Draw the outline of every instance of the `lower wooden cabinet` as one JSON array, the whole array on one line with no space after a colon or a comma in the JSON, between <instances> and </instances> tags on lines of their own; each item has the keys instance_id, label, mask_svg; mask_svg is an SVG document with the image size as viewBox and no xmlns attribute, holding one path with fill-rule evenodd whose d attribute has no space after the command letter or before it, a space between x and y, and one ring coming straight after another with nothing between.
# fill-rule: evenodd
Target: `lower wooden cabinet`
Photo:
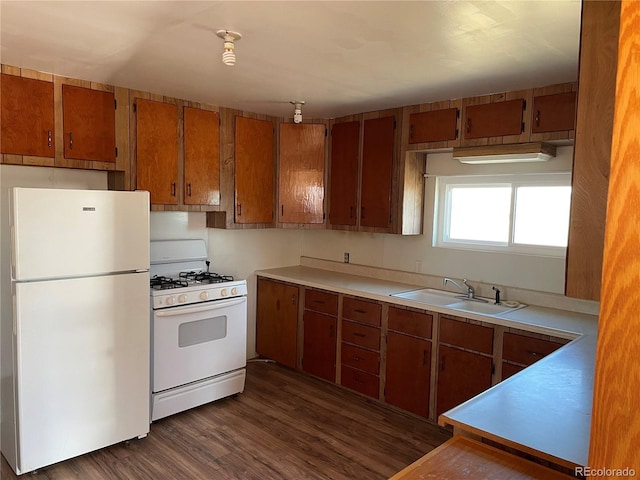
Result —
<instances>
[{"instance_id":1,"label":"lower wooden cabinet","mask_svg":"<svg viewBox=\"0 0 640 480\"><path fill-rule=\"evenodd\" d=\"M501 380L505 379L529 366L563 346L566 342L559 339L555 341L535 337L525 334L506 332L503 336L502 363L502 371Z\"/></svg>"},{"instance_id":2,"label":"lower wooden cabinet","mask_svg":"<svg viewBox=\"0 0 640 480\"><path fill-rule=\"evenodd\" d=\"M306 372L333 382L336 380L336 339L337 321L336 317L320 313L305 309L303 318L304 328L303 355L302 368Z\"/></svg>"},{"instance_id":3,"label":"lower wooden cabinet","mask_svg":"<svg viewBox=\"0 0 640 480\"><path fill-rule=\"evenodd\" d=\"M297 335L298 303L299 287L259 277L257 295L256 332L256 350L258 354L287 366L296 368L297 358Z\"/></svg>"},{"instance_id":4,"label":"lower wooden cabinet","mask_svg":"<svg viewBox=\"0 0 640 480\"><path fill-rule=\"evenodd\" d=\"M387 346L385 396L386 402L422 416L428 416L429 410L430 377L431 361L431 342L426 340L390 331L387 336Z\"/></svg>"},{"instance_id":5,"label":"lower wooden cabinet","mask_svg":"<svg viewBox=\"0 0 640 480\"><path fill-rule=\"evenodd\" d=\"M436 416L458 405L491 387L494 367L493 362L493 328L441 316L437 373Z\"/></svg>"}]
</instances>

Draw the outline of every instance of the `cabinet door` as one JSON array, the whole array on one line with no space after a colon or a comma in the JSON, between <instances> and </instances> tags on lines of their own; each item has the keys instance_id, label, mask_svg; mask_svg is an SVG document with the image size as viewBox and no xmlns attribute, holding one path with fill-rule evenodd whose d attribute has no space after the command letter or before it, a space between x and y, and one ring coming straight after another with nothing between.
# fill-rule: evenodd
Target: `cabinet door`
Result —
<instances>
[{"instance_id":1,"label":"cabinet door","mask_svg":"<svg viewBox=\"0 0 640 480\"><path fill-rule=\"evenodd\" d=\"M115 150L116 146L115 133L115 97L113 93L63 84L62 88L63 106L63 124L64 154L65 158L109 162L116 162Z\"/></svg>"},{"instance_id":2,"label":"cabinet door","mask_svg":"<svg viewBox=\"0 0 640 480\"><path fill-rule=\"evenodd\" d=\"M576 111L576 92L561 93L534 97L532 110L533 120L531 129L532 133L540 133L571 130L575 129Z\"/></svg>"},{"instance_id":3,"label":"cabinet door","mask_svg":"<svg viewBox=\"0 0 640 480\"><path fill-rule=\"evenodd\" d=\"M492 363L492 358L474 353L440 345L438 358L437 403L436 412L438 416L444 412L460 404L487 389L491 387Z\"/></svg>"},{"instance_id":4,"label":"cabinet door","mask_svg":"<svg viewBox=\"0 0 640 480\"><path fill-rule=\"evenodd\" d=\"M326 126L319 124L280 124L280 143L279 192L280 205L278 220L283 223L322 223L324 219L324 175L325 153L325 136Z\"/></svg>"},{"instance_id":5,"label":"cabinet door","mask_svg":"<svg viewBox=\"0 0 640 480\"><path fill-rule=\"evenodd\" d=\"M387 357L385 393L386 402L422 416L428 417L431 358L431 345L429 341L389 331L387 338Z\"/></svg>"},{"instance_id":6,"label":"cabinet door","mask_svg":"<svg viewBox=\"0 0 640 480\"><path fill-rule=\"evenodd\" d=\"M219 148L219 116L217 112L197 109L184 106L184 204L220 205L220 171Z\"/></svg>"},{"instance_id":7,"label":"cabinet door","mask_svg":"<svg viewBox=\"0 0 640 480\"><path fill-rule=\"evenodd\" d=\"M1 74L1 153L10 154L46 157L55 157L54 110L54 92L53 83L49 82L10 75Z\"/></svg>"},{"instance_id":8,"label":"cabinet door","mask_svg":"<svg viewBox=\"0 0 640 480\"><path fill-rule=\"evenodd\" d=\"M393 160L394 155L395 121L394 117L383 117L383 118L364 120L364 127L361 200L360 226L386 228L390 226L392 176Z\"/></svg>"},{"instance_id":9,"label":"cabinet door","mask_svg":"<svg viewBox=\"0 0 640 480\"><path fill-rule=\"evenodd\" d=\"M459 113L458 108L451 108L425 112L415 113L409 116L410 125L409 144L455 140L458 134L457 127L457 120Z\"/></svg>"},{"instance_id":10,"label":"cabinet door","mask_svg":"<svg viewBox=\"0 0 640 480\"><path fill-rule=\"evenodd\" d=\"M360 121L341 123L333 125L331 136L331 168L330 191L330 209L329 220L332 225L356 225L357 192Z\"/></svg>"},{"instance_id":11,"label":"cabinet door","mask_svg":"<svg viewBox=\"0 0 640 480\"><path fill-rule=\"evenodd\" d=\"M275 173L274 150L274 126L272 122L236 116L235 145L235 223L272 223L274 219L273 215L274 203L274 177Z\"/></svg>"},{"instance_id":12,"label":"cabinet door","mask_svg":"<svg viewBox=\"0 0 640 480\"><path fill-rule=\"evenodd\" d=\"M469 106L465 108L464 131L464 138L467 139L512 135L518 135L522 134L523 122L524 99L513 100L493 103Z\"/></svg>"},{"instance_id":13,"label":"cabinet door","mask_svg":"<svg viewBox=\"0 0 640 480\"><path fill-rule=\"evenodd\" d=\"M137 132L136 137L137 161L137 189L150 191L151 204L178 204L177 188L178 138L178 115L177 106L160 102L141 99L136 99Z\"/></svg>"},{"instance_id":14,"label":"cabinet door","mask_svg":"<svg viewBox=\"0 0 640 480\"><path fill-rule=\"evenodd\" d=\"M336 376L336 353L337 349L336 336L337 320L335 317L305 310L304 315L303 370L309 373L333 382L335 382Z\"/></svg>"},{"instance_id":15,"label":"cabinet door","mask_svg":"<svg viewBox=\"0 0 640 480\"><path fill-rule=\"evenodd\" d=\"M259 354L282 364L295 368L297 361L297 326L298 304L298 288L294 286L259 278L257 296L256 349Z\"/></svg>"}]
</instances>

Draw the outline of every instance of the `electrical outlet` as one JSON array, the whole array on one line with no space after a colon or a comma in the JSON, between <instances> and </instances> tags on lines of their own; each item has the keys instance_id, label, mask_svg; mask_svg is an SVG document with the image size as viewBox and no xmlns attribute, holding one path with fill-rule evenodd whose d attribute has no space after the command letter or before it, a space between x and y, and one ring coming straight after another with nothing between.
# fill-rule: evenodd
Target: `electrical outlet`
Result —
<instances>
[{"instance_id":1,"label":"electrical outlet","mask_svg":"<svg viewBox=\"0 0 640 480\"><path fill-rule=\"evenodd\" d=\"M344 263L349 263L349 254L350 253L346 252L344 254Z\"/></svg>"}]
</instances>

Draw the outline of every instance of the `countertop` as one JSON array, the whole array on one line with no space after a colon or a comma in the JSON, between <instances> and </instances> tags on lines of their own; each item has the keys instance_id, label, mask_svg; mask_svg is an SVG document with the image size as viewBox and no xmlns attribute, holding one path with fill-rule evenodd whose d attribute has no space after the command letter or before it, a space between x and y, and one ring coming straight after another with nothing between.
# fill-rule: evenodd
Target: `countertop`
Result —
<instances>
[{"instance_id":1,"label":"countertop","mask_svg":"<svg viewBox=\"0 0 640 480\"><path fill-rule=\"evenodd\" d=\"M526 369L440 416L439 423L452 425L458 429L482 436L568 467L587 466L592 401L597 325L597 316L541 306L529 306L497 316L465 312L391 296L391 294L425 288L421 286L365 277L303 266L296 266L256 271L259 276L417 308L475 319L485 322L570 339L570 343Z\"/></svg>"}]
</instances>

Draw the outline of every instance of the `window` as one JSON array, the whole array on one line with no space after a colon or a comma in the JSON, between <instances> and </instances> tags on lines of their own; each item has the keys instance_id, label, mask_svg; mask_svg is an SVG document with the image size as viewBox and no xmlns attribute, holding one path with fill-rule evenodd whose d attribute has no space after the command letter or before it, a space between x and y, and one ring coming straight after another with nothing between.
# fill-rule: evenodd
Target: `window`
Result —
<instances>
[{"instance_id":1,"label":"window","mask_svg":"<svg viewBox=\"0 0 640 480\"><path fill-rule=\"evenodd\" d=\"M489 250L550 256L564 256L566 252L569 222L571 188L569 173L549 173L532 175L468 176L438 177L436 183L436 202L434 218L434 246L478 250Z\"/></svg>"}]
</instances>

